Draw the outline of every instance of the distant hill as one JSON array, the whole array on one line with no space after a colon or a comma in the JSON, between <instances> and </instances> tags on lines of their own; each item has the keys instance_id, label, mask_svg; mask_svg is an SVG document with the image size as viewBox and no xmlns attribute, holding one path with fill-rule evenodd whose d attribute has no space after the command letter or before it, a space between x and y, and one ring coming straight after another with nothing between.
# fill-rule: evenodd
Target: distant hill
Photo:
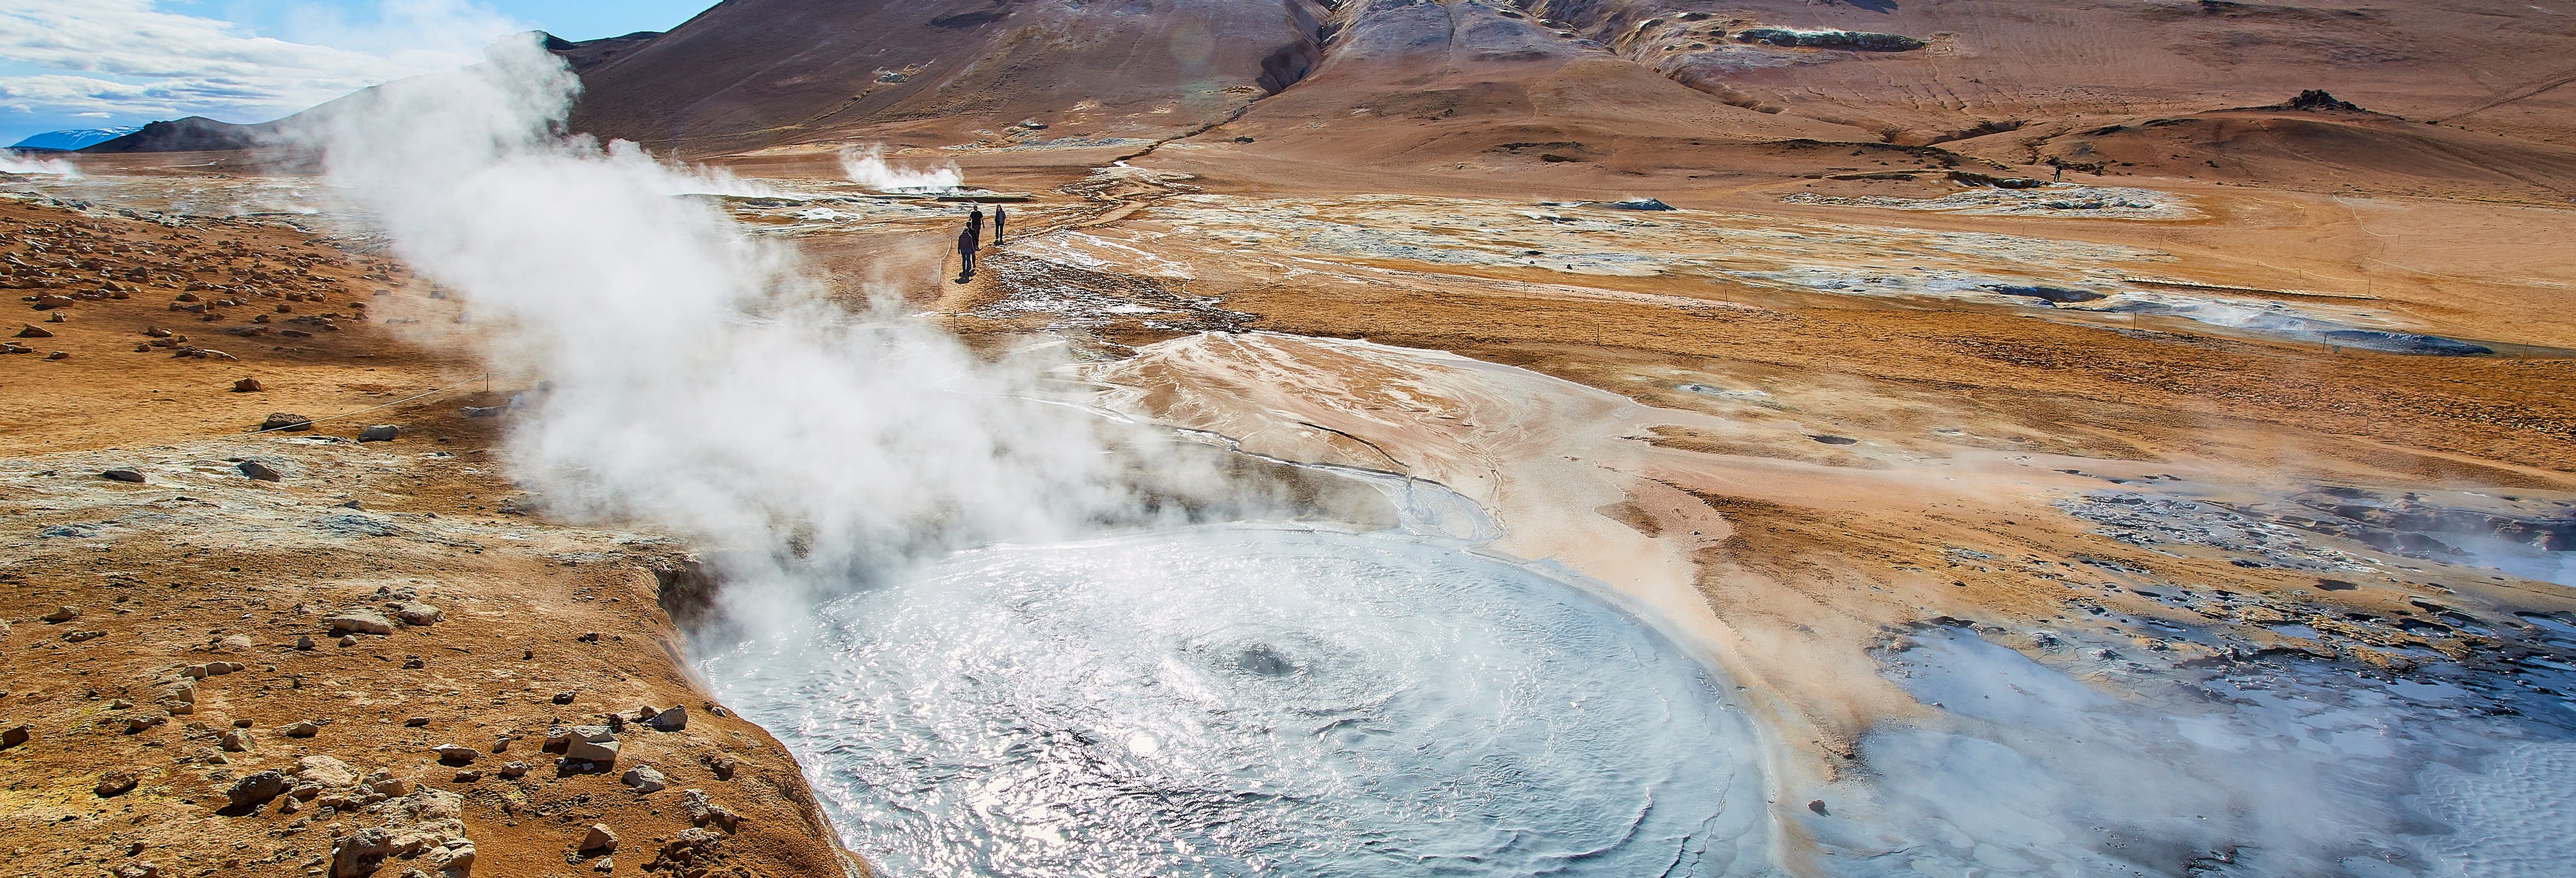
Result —
<instances>
[{"instance_id":1,"label":"distant hill","mask_svg":"<svg viewBox=\"0 0 2576 878\"><path fill-rule=\"evenodd\" d=\"M125 134L80 148L82 154L96 154L205 151L245 149L260 145L265 135L274 131L279 122L245 125L227 123L204 117L188 117L171 121L155 121Z\"/></svg>"},{"instance_id":2,"label":"distant hill","mask_svg":"<svg viewBox=\"0 0 2576 878\"><path fill-rule=\"evenodd\" d=\"M133 133L142 126L121 127L88 129L74 129L46 132L28 137L9 147L20 150L73 151Z\"/></svg>"},{"instance_id":3,"label":"distant hill","mask_svg":"<svg viewBox=\"0 0 2576 878\"><path fill-rule=\"evenodd\" d=\"M1001 0L728 0L675 28L580 69L586 91L573 120L576 128L653 147L701 154L822 140L894 123L943 140L974 139L977 128L996 132L1033 117L1068 134L1096 138L1165 138L1223 121L1256 99L1296 81L1319 55L1332 10L1316 0L1126 0L1072 3ZM578 62L588 53L558 51Z\"/></svg>"},{"instance_id":4,"label":"distant hill","mask_svg":"<svg viewBox=\"0 0 2576 878\"><path fill-rule=\"evenodd\" d=\"M572 128L692 158L855 140L1026 152L1090 145L1124 152L1191 135L1286 158L1434 171L1491 160L1594 164L1615 173L1746 166L1730 145L1804 141L1903 151L1907 162L1977 159L2109 173L2161 173L2321 188L2576 198L2576 73L2538 60L2576 55L2576 34L2542 8L2467 0L2049 0L1326 0L725 0L673 29L576 43L540 36L584 81ZM194 119L163 123L88 148L94 152L229 148L256 142L262 128Z\"/></svg>"}]
</instances>

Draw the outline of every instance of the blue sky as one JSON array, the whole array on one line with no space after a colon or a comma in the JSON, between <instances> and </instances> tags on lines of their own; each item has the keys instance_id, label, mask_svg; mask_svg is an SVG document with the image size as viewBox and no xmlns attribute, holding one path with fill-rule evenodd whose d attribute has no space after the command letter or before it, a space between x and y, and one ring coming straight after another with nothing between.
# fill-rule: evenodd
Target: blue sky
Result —
<instances>
[{"instance_id":1,"label":"blue sky","mask_svg":"<svg viewBox=\"0 0 2576 878\"><path fill-rule=\"evenodd\" d=\"M272 119L377 82L470 64L495 37L536 28L576 40L672 28L715 0L119 0L0 0L0 145L48 130L121 126L198 114L240 124Z\"/></svg>"},{"instance_id":2,"label":"blue sky","mask_svg":"<svg viewBox=\"0 0 2576 878\"><path fill-rule=\"evenodd\" d=\"M667 30L713 4L716 0L484 0L478 4L569 40L585 40L647 30ZM265 32L284 31L298 15L309 15L314 10L327 10L354 21L380 21L381 3L376 0L167 0L156 5L164 10L246 24Z\"/></svg>"}]
</instances>

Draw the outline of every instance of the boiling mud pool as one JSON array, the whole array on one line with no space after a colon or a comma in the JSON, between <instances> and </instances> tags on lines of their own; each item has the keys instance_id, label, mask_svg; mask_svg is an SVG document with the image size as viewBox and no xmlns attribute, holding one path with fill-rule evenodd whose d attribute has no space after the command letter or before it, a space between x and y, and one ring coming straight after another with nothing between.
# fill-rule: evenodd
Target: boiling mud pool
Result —
<instances>
[{"instance_id":1,"label":"boiling mud pool","mask_svg":"<svg viewBox=\"0 0 2576 878\"><path fill-rule=\"evenodd\" d=\"M806 762L849 841L895 874L1029 876L1713 876L1769 872L1768 824L1753 732L1705 669L1637 620L1560 581L1458 549L1383 536L1225 527L1068 545L965 552L904 581L823 605L808 631L745 644L703 663L721 696L782 737Z\"/></svg>"}]
</instances>

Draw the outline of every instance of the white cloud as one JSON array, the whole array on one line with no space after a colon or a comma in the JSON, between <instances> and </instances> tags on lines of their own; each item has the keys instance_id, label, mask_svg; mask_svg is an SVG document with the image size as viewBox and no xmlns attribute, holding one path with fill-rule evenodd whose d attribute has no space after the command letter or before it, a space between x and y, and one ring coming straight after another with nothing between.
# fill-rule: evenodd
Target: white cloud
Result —
<instances>
[{"instance_id":1,"label":"white cloud","mask_svg":"<svg viewBox=\"0 0 2576 878\"><path fill-rule=\"evenodd\" d=\"M236 122L266 121L387 80L473 64L493 38L530 27L466 0L384 0L376 21L353 24L327 8L298 10L290 40L257 34L235 23L158 10L154 0L0 0L0 61L49 72L0 77L0 108L25 113L162 119L201 114Z\"/></svg>"}]
</instances>

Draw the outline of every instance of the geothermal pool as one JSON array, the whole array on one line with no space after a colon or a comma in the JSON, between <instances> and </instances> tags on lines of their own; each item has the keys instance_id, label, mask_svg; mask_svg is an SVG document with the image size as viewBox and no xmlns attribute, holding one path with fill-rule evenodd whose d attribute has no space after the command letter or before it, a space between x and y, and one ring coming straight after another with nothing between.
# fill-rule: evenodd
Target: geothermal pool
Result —
<instances>
[{"instance_id":1,"label":"geothermal pool","mask_svg":"<svg viewBox=\"0 0 2576 878\"><path fill-rule=\"evenodd\" d=\"M1061 545L976 550L821 605L807 629L740 644L701 663L719 694L799 752L848 841L894 874L1023 876L1418 875L1716 876L1770 872L1769 823L1754 731L1709 671L1643 623L1578 587L1447 543L1327 531L1224 526Z\"/></svg>"}]
</instances>

